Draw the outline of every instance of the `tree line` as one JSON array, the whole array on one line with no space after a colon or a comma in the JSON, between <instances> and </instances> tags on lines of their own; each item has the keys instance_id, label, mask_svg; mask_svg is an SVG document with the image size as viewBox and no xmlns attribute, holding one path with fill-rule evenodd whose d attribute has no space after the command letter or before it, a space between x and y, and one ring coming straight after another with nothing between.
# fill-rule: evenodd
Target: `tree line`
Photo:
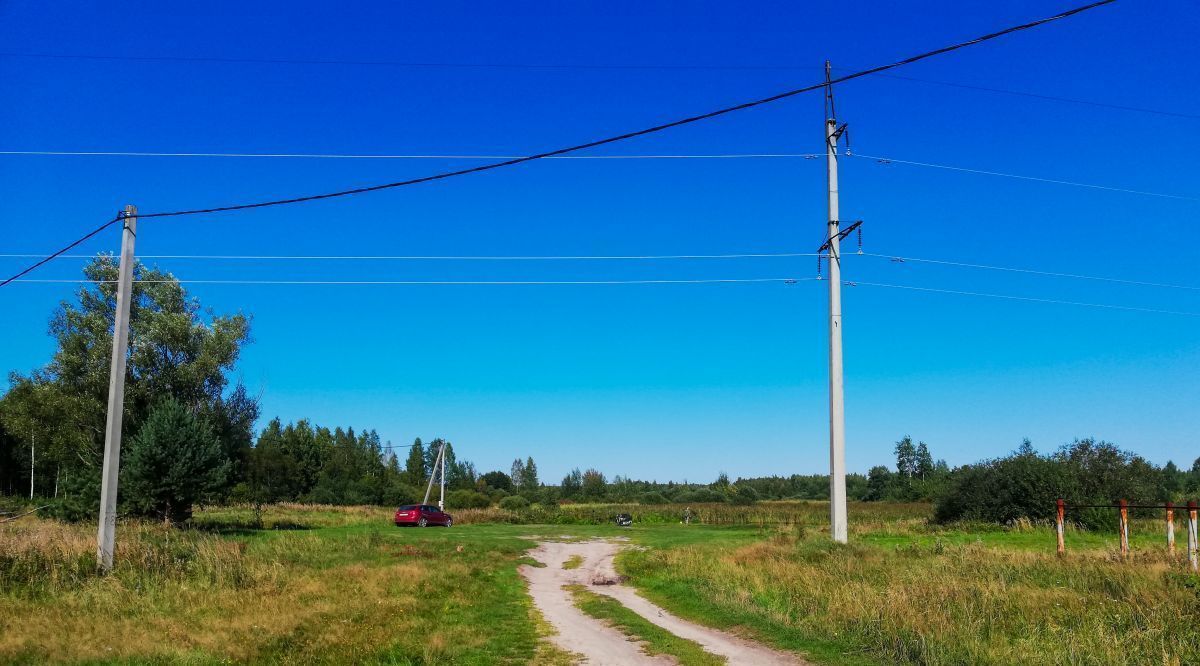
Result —
<instances>
[{"instance_id":1,"label":"tree line","mask_svg":"<svg viewBox=\"0 0 1200 666\"><path fill-rule=\"evenodd\" d=\"M196 504L245 501L259 508L277 502L398 505L422 500L443 443L449 506L522 508L532 503L599 502L660 504L722 502L748 504L764 500L828 500L829 475L796 475L730 479L723 472L711 483L642 481L619 475L610 478L596 468L570 470L557 485L544 483L532 457L516 458L508 470L479 473L470 461L458 459L451 444L440 439L397 446L382 441L375 430L319 426L305 419L285 424L275 417L258 433L259 400L230 378L242 348L250 339L250 317L242 313L218 315L206 310L169 274L138 263L133 285L119 501L122 515L145 516L178 523L187 520ZM0 399L0 494L51 496L54 514L72 520L98 514L117 266L113 258L100 255L83 269L88 282L78 290L76 302L61 302L51 318L49 332L57 345L48 364L28 374L11 373L8 390ZM1050 454L1039 454L1027 440L1009 456L954 468L933 457L929 447L906 436L895 443L895 469L883 465L847 477L847 495L854 501L933 501L937 520L983 520L1000 522L1051 517L1058 497L1074 504L1107 504L1121 498L1152 503L1200 496L1200 458L1184 471L1171 462L1161 468L1112 444L1088 439L1075 441ZM1111 512L1081 510L1074 518L1087 524L1101 524Z\"/></svg>"}]
</instances>

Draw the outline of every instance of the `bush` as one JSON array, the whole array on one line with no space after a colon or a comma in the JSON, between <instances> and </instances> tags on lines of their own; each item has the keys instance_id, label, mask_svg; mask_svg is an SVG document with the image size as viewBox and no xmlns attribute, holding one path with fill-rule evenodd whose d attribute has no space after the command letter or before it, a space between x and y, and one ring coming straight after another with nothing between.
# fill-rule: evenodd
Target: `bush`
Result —
<instances>
[{"instance_id":1,"label":"bush","mask_svg":"<svg viewBox=\"0 0 1200 666\"><path fill-rule=\"evenodd\" d=\"M644 505L652 505L665 504L670 503L663 494L656 492L646 492L648 493L643 493L639 499L639 502Z\"/></svg>"},{"instance_id":2,"label":"bush","mask_svg":"<svg viewBox=\"0 0 1200 666\"><path fill-rule=\"evenodd\" d=\"M692 490L683 492L676 496L675 502L680 503L716 503L725 502L727 498L723 493L709 488L699 488Z\"/></svg>"},{"instance_id":3,"label":"bush","mask_svg":"<svg viewBox=\"0 0 1200 666\"><path fill-rule=\"evenodd\" d=\"M515 495L502 498L499 503L500 508L508 510L521 510L526 509L530 506L530 502L525 498L519 495Z\"/></svg>"},{"instance_id":4,"label":"bush","mask_svg":"<svg viewBox=\"0 0 1200 666\"><path fill-rule=\"evenodd\" d=\"M490 506L491 502L487 496L472 490L457 490L449 493L446 499L447 509L466 508L485 508Z\"/></svg>"},{"instance_id":5,"label":"bush","mask_svg":"<svg viewBox=\"0 0 1200 666\"><path fill-rule=\"evenodd\" d=\"M758 501L759 497L758 493L752 487L745 485L740 486L735 486L733 493L730 499L731 504L746 506L754 504Z\"/></svg>"},{"instance_id":6,"label":"bush","mask_svg":"<svg viewBox=\"0 0 1200 666\"><path fill-rule=\"evenodd\" d=\"M1027 443L1010 456L961 468L955 474L952 483L935 504L935 520L942 523L957 520L978 520L1006 524L1018 519L1049 520L1055 517L1057 499L1065 499L1068 505L1093 504L1113 504L1120 499L1129 499L1132 503L1165 501L1158 470L1143 459L1108 443L1086 439L1076 441L1050 456L1038 455ZM1091 528L1115 526L1116 512L1109 509L1091 509L1068 514L1068 518Z\"/></svg>"}]
</instances>

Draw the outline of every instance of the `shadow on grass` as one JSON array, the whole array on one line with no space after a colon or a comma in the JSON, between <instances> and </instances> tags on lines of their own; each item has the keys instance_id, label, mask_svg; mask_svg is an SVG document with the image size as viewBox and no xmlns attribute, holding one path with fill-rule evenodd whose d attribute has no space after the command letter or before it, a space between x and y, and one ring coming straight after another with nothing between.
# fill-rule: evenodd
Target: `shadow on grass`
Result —
<instances>
[{"instance_id":1,"label":"shadow on grass","mask_svg":"<svg viewBox=\"0 0 1200 666\"><path fill-rule=\"evenodd\" d=\"M315 528L307 524L283 520L266 522L262 525L258 525L251 521L232 521L212 522L208 521L190 524L188 528L196 531L229 536L246 536L275 531L307 531Z\"/></svg>"}]
</instances>

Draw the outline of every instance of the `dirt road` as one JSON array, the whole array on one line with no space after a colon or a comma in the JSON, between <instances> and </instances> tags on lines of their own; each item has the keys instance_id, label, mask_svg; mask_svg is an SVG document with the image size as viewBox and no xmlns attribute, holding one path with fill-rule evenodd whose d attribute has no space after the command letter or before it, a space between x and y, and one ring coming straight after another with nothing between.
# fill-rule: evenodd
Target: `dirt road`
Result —
<instances>
[{"instance_id":1,"label":"dirt road","mask_svg":"<svg viewBox=\"0 0 1200 666\"><path fill-rule=\"evenodd\" d=\"M558 633L551 639L561 648L580 655L587 664L614 666L675 663L673 659L663 656L651 657L643 652L622 633L585 614L575 607L570 593L563 586L577 584L587 586L590 591L611 597L651 622L682 638L694 641L710 653L724 657L730 666L792 666L805 663L794 655L778 651L728 633L702 626L674 616L638 595L633 588L619 583L605 584L617 580L612 560L622 546L609 541L594 540L582 542L544 542L529 555L545 564L544 568L523 565L520 572L527 579L534 604ZM578 568L564 569L563 564L573 556L580 556L584 562Z\"/></svg>"}]
</instances>

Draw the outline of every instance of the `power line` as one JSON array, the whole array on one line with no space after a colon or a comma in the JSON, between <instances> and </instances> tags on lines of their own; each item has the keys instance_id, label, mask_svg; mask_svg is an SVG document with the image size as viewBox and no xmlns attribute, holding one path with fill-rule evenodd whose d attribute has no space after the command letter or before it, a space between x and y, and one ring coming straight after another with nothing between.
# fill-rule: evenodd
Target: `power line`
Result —
<instances>
[{"instance_id":1,"label":"power line","mask_svg":"<svg viewBox=\"0 0 1200 666\"><path fill-rule=\"evenodd\" d=\"M507 261L606 260L680 260L705 259L784 258L819 256L815 253L743 253L739 254L648 255L495 255L490 256L472 255L300 255L140 255L138 259L213 260L298 260L392 260ZM0 254L0 258L27 258L44 256L39 254ZM94 259L97 255L63 255L58 258L69 259Z\"/></svg>"},{"instance_id":2,"label":"power line","mask_svg":"<svg viewBox=\"0 0 1200 666\"><path fill-rule=\"evenodd\" d=\"M519 158L402 181L319 194L251 203L138 215L142 218L166 217L242 210L328 199L377 191L422 183L481 172L574 152L650 134L774 102L810 91L822 89L831 85L889 70L1069 17L1112 3L1117 0L1100 0L1048 17L1004 29L969 40L916 55L891 63L848 74L811 85L767 97L631 132L581 144ZM97 233L99 229L88 236L74 242L66 248L0 283L2 287ZM104 226L111 225L115 219Z\"/></svg>"},{"instance_id":3,"label":"power line","mask_svg":"<svg viewBox=\"0 0 1200 666\"><path fill-rule=\"evenodd\" d=\"M643 63L620 64L499 63L487 63L420 61L313 59L265 58L240 58L197 56L158 56L3 52L0 57L37 59L166 62L237 64L329 65L342 66L373 66L440 69L534 69L557 70L813 70L818 68L813 66L779 65L754 65L651 64Z\"/></svg>"},{"instance_id":4,"label":"power line","mask_svg":"<svg viewBox=\"0 0 1200 666\"><path fill-rule=\"evenodd\" d=\"M846 155L875 161L879 164L888 164L892 163L969 173L1002 177L1078 187L1108 191L1190 201L1200 201L1200 197L1196 197L1132 189L1078 182L985 170L926 162L922 162L870 155L848 151Z\"/></svg>"},{"instance_id":5,"label":"power line","mask_svg":"<svg viewBox=\"0 0 1200 666\"><path fill-rule=\"evenodd\" d=\"M0 155L19 156L65 156L98 157L246 158L347 159L382 159L389 160L412 159L478 160L491 159L519 159L521 155L441 154L410 154L406 155L368 154L277 153L222 153L200 152L147 152L125 151L51 151L39 150L19 151L0 151ZM614 160L681 159L756 159L791 158L816 159L822 155L799 153L737 153L733 154L668 154L646 155L556 155L543 158L557 160Z\"/></svg>"},{"instance_id":6,"label":"power line","mask_svg":"<svg viewBox=\"0 0 1200 666\"><path fill-rule=\"evenodd\" d=\"M801 278L740 278L718 279L646 279L578 280L349 280L345 281L331 280L220 280L195 279L173 280L134 280L133 283L148 284L255 285L330 285L353 286L386 285L489 285L512 286L565 285L642 285L675 284L790 283L818 280L814 277ZM14 282L30 284L115 284L116 280L52 279L18 279Z\"/></svg>"},{"instance_id":7,"label":"power line","mask_svg":"<svg viewBox=\"0 0 1200 666\"><path fill-rule=\"evenodd\" d=\"M627 133L568 147L480 166L401 181L319 194L251 203L145 214L139 214L139 218L169 217L250 209L299 203L360 194L422 183L481 172L593 148L646 135L771 103L797 95L876 73L896 68L1065 18L1112 3L1117 0L1099 0L1092 3L1045 18L1011 27L962 42L905 58L901 60L833 78L823 82L705 113Z\"/></svg>"},{"instance_id":8,"label":"power line","mask_svg":"<svg viewBox=\"0 0 1200 666\"><path fill-rule=\"evenodd\" d=\"M1029 302L1078 306L1149 313L1200 317L1200 312L1176 311L1117 305L1018 296L936 288L889 284L859 281L847 281L843 283L849 287L862 286L878 287L947 294L994 298L999 299Z\"/></svg>"},{"instance_id":9,"label":"power line","mask_svg":"<svg viewBox=\"0 0 1200 666\"><path fill-rule=\"evenodd\" d=\"M927 79L893 74L877 74L878 77L964 89L1026 97L1051 101L1063 102L1096 107L1174 117L1192 119L1200 119L1200 114L1195 114L1139 107L1065 97L1008 89Z\"/></svg>"},{"instance_id":10,"label":"power line","mask_svg":"<svg viewBox=\"0 0 1200 666\"><path fill-rule=\"evenodd\" d=\"M768 253L693 254L657 255L142 255L138 259L220 261L497 261L576 261L625 260L631 261L656 260L758 259L793 258L824 256L815 253L780 252ZM905 255L873 253L843 255L850 257L860 256L890 260L899 263L916 263L1016 273L1059 278L1080 279L1139 286L1200 291L1200 286L1186 285L1071 273L1047 271L1025 268L916 257ZM62 254L59 259L93 259L98 255L76 254ZM0 258L21 258L40 257L40 254L25 253L21 254L0 254Z\"/></svg>"},{"instance_id":11,"label":"power line","mask_svg":"<svg viewBox=\"0 0 1200 666\"><path fill-rule=\"evenodd\" d=\"M942 260L918 258L904 256L869 253L865 253L861 256L884 258L905 263L923 263L968 268L1019 273L1051 277L1091 280L1130 285L1179 289L1200 291L1200 287L1195 286L1153 282L1098 276L1048 271Z\"/></svg>"},{"instance_id":12,"label":"power line","mask_svg":"<svg viewBox=\"0 0 1200 666\"><path fill-rule=\"evenodd\" d=\"M1 288L17 280L36 269L93 237L113 224L122 219L120 214L90 232L51 254L34 263L0 283Z\"/></svg>"}]
</instances>

